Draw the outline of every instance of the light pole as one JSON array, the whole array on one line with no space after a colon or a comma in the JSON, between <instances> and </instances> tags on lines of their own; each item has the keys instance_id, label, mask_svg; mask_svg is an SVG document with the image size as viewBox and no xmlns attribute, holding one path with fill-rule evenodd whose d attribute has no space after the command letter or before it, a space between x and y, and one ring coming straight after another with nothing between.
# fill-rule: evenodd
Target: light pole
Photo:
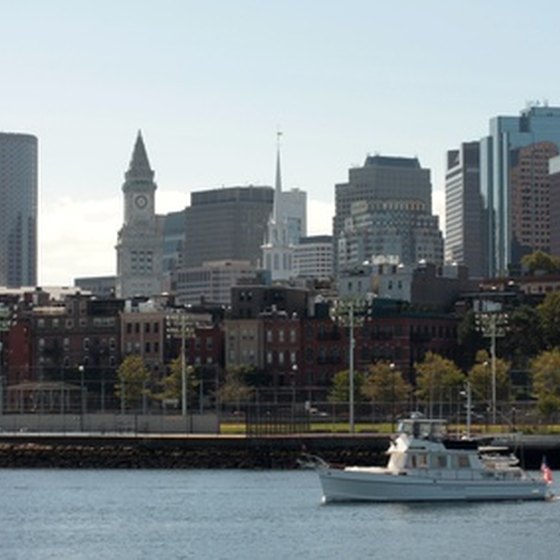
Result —
<instances>
[{"instance_id":1,"label":"light pole","mask_svg":"<svg viewBox=\"0 0 560 560\"><path fill-rule=\"evenodd\" d=\"M80 423L80 431L83 432L84 424L85 402L84 387L84 369L85 369L83 365L79 365L78 368L80 375L80 398L81 402Z\"/></svg>"},{"instance_id":2,"label":"light pole","mask_svg":"<svg viewBox=\"0 0 560 560\"><path fill-rule=\"evenodd\" d=\"M496 396L496 338L505 336L508 317L506 313L495 311L482 312L477 314L476 319L477 328L482 332L483 336L490 339L491 367L491 396L492 424L496 424L497 401Z\"/></svg>"},{"instance_id":3,"label":"light pole","mask_svg":"<svg viewBox=\"0 0 560 560\"><path fill-rule=\"evenodd\" d=\"M363 315L368 303L354 298L349 300L337 300L334 305L333 313L334 319L344 325L348 326L349 340L349 356L348 360L349 370L349 433L355 433L355 408L354 381L355 358L354 354L355 348L354 327L363 323Z\"/></svg>"},{"instance_id":4,"label":"light pole","mask_svg":"<svg viewBox=\"0 0 560 560\"><path fill-rule=\"evenodd\" d=\"M465 384L465 389L460 392L461 396L466 396L466 436L469 440L471 435L472 415L472 393L471 386L469 380Z\"/></svg>"},{"instance_id":5,"label":"light pole","mask_svg":"<svg viewBox=\"0 0 560 560\"><path fill-rule=\"evenodd\" d=\"M391 373L391 381L392 393L391 397L392 403L392 431L394 431L395 427L395 376L396 374L395 369L395 365L392 361L389 365Z\"/></svg>"}]
</instances>

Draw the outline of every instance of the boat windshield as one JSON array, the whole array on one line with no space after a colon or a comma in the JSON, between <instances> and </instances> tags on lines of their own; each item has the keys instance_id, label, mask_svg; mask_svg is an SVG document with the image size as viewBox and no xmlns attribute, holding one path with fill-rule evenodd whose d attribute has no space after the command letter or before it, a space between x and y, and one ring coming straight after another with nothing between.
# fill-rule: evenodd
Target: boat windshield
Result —
<instances>
[{"instance_id":1,"label":"boat windshield","mask_svg":"<svg viewBox=\"0 0 560 560\"><path fill-rule=\"evenodd\" d=\"M412 419L407 419L401 421L398 427L399 432L415 438L437 440L442 439L445 434L445 428L446 422L442 420Z\"/></svg>"}]
</instances>

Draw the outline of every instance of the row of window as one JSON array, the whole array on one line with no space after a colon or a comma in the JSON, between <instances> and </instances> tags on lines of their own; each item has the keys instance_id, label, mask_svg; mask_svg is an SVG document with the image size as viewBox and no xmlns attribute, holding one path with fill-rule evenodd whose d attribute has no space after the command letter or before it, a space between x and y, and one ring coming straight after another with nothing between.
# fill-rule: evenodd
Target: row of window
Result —
<instances>
[{"instance_id":1,"label":"row of window","mask_svg":"<svg viewBox=\"0 0 560 560\"><path fill-rule=\"evenodd\" d=\"M91 343L90 338L86 337L82 339L82 346L83 350L87 351L91 348ZM116 339L112 337L108 339L108 344L110 351L116 351ZM70 339L65 337L62 342L62 346L64 351L70 351ZM39 338L38 341L39 348L42 350L45 348L46 342L45 338ZM107 345L107 340L103 339L100 344L102 348ZM54 339L54 345L58 344L58 340Z\"/></svg>"},{"instance_id":2,"label":"row of window","mask_svg":"<svg viewBox=\"0 0 560 560\"><path fill-rule=\"evenodd\" d=\"M160 322L154 322L152 323L148 322L143 322L144 327L143 329L146 334L152 333L157 334L160 332ZM141 329L141 324L143 323L137 322L133 323L128 321L126 324L126 334L132 334L134 330L134 334L139 334Z\"/></svg>"}]
</instances>

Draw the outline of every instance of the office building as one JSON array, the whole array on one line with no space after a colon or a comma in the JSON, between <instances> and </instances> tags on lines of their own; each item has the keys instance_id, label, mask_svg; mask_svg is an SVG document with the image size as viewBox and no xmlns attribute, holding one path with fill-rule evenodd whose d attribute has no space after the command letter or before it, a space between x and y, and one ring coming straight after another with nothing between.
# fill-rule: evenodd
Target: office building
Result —
<instances>
[{"instance_id":1,"label":"office building","mask_svg":"<svg viewBox=\"0 0 560 560\"><path fill-rule=\"evenodd\" d=\"M255 267L248 261L208 261L198 267L186 268L177 271L175 292L177 297L177 303L183 305L191 305L204 303L228 306L231 304L231 288L242 278L255 277Z\"/></svg>"},{"instance_id":2,"label":"office building","mask_svg":"<svg viewBox=\"0 0 560 560\"><path fill-rule=\"evenodd\" d=\"M205 261L248 261L255 266L261 261L262 253L261 247L265 236L268 219L273 209L274 190L267 186L249 186L213 189L191 193L191 205L185 209L185 244L183 264L185 268L199 267Z\"/></svg>"},{"instance_id":3,"label":"office building","mask_svg":"<svg viewBox=\"0 0 560 560\"><path fill-rule=\"evenodd\" d=\"M560 143L560 107L550 107L537 104L527 108L518 116L498 116L490 120L489 135L481 140L480 166L481 172L480 188L489 235L485 250L488 255L487 276L504 276L510 271L518 271L522 256L542 247L546 247L548 231L550 227L550 214L547 208L549 184L545 176L546 160L557 154Z\"/></svg>"},{"instance_id":4,"label":"office building","mask_svg":"<svg viewBox=\"0 0 560 560\"><path fill-rule=\"evenodd\" d=\"M315 235L301 238L299 244L293 247L293 268L294 276L301 278L318 279L329 279L333 277L333 245L332 236L326 235Z\"/></svg>"},{"instance_id":5,"label":"office building","mask_svg":"<svg viewBox=\"0 0 560 560\"><path fill-rule=\"evenodd\" d=\"M432 215L430 171L421 167L418 158L376 156L367 156L363 167L349 169L349 182L336 185L335 215L333 225L337 272L361 265L365 261L370 261L378 257L397 258L402 264L412 264L421 261L443 264L443 240L437 216Z\"/></svg>"},{"instance_id":6,"label":"office building","mask_svg":"<svg viewBox=\"0 0 560 560\"><path fill-rule=\"evenodd\" d=\"M0 286L16 287L37 285L37 210L38 188L38 142L36 137L28 134L0 133Z\"/></svg>"},{"instance_id":7,"label":"office building","mask_svg":"<svg viewBox=\"0 0 560 560\"><path fill-rule=\"evenodd\" d=\"M467 265L471 277L479 278L485 275L487 267L484 249L488 234L486 230L487 222L484 218L480 190L480 146L478 142L463 143L458 149L447 151L445 203L446 221L445 254L445 262Z\"/></svg>"}]
</instances>

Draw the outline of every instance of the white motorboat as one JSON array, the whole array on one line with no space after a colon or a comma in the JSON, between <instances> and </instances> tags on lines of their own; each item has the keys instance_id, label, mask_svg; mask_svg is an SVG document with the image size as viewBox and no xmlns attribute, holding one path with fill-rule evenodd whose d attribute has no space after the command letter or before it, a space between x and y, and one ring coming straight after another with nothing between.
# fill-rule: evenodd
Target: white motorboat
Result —
<instances>
[{"instance_id":1,"label":"white motorboat","mask_svg":"<svg viewBox=\"0 0 560 560\"><path fill-rule=\"evenodd\" d=\"M541 477L532 477L519 466L515 456L503 456L498 448L480 448L471 442L449 442L444 439L446 422L442 420L428 420L418 413L400 422L397 437L391 443L387 452L389 459L386 467L348 466L344 468L335 468L322 461L316 467L322 487L324 502L345 501L404 502L415 501L469 501L492 500L542 500L552 496L548 482Z\"/></svg>"}]
</instances>

